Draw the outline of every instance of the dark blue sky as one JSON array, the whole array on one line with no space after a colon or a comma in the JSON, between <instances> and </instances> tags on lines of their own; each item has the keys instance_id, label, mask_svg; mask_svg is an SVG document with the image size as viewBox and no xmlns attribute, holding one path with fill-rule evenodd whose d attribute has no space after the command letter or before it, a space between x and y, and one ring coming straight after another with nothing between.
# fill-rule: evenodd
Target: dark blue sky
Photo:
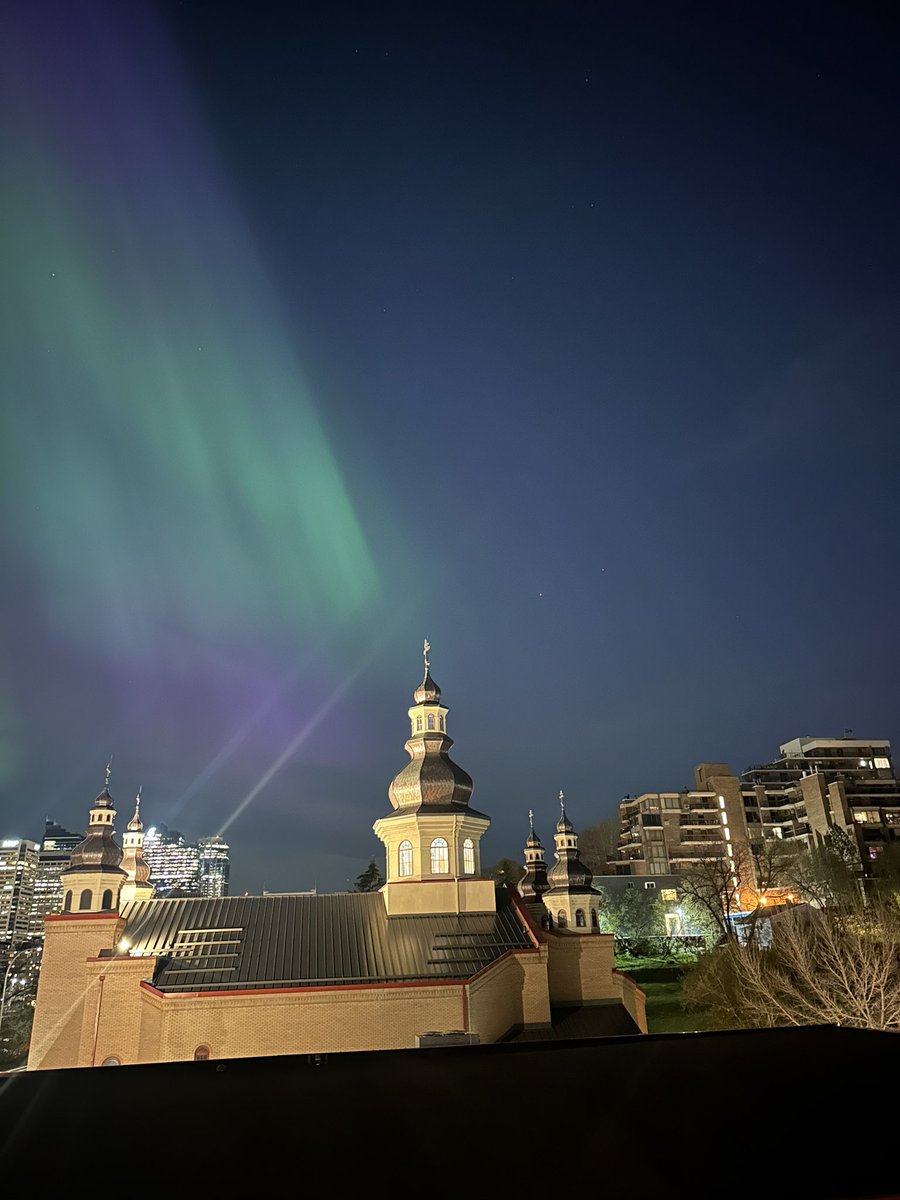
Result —
<instances>
[{"instance_id":1,"label":"dark blue sky","mask_svg":"<svg viewBox=\"0 0 900 1200\"><path fill-rule=\"evenodd\" d=\"M80 585L79 621L67 625L66 561L44 572L41 549L15 537L22 491L7 495L4 682L7 737L1 834L38 837L44 813L80 828L111 748L119 810L142 782L147 816L201 837L227 824L237 888L343 888L379 849L370 824L387 809L386 785L405 760L406 713L428 635L459 762L475 777L474 805L493 816L484 859L519 853L530 806L548 839L560 786L579 827L611 814L623 794L685 786L697 761L727 761L738 771L799 734L895 736L898 469L898 60L883 6L540 3L447 6L237 3L150 6L126 17L113 6L92 5L92 45L110 33L96 141L127 92L144 123L127 142L131 179L159 184L160 202L149 216L125 189L115 197L116 237L142 248L147 222L215 224L210 285L262 362L274 320L297 360L372 568L345 612L308 602L303 563L286 520L230 590L199 559L175 571L165 547L180 536L178 510L157 510L176 470L197 486L197 450L178 437L141 468L141 576L159 597L142 615L143 654L108 637L109 612ZM254 421L254 472L275 480L253 518L279 520L278 476L292 455L290 399L254 385L249 366L241 402ZM246 475L245 442L217 439L216 388L201 401L189 380L177 394L209 476ZM131 487L126 463L152 438L155 390L137 422L124 421L104 466L83 460L85 489L110 469L109 505ZM307 497L328 558L345 553L318 486ZM40 424L69 384L61 377L30 390L29 413ZM100 168L72 155L82 185L105 220ZM213 524L253 532L238 487ZM106 593L132 575L124 549L95 586ZM36 129L52 128L63 90L29 112ZM311 721L313 727L235 819L228 820ZM154 389L167 396L172 379L156 337ZM30 473L37 504L46 480L38 438ZM168 312L166 272L153 279L153 312ZM225 590L244 606L226 620L216 609ZM144 304L151 284L131 273L132 303ZM27 228L40 246L42 209L29 205ZM183 612L185 572L192 579L194 614ZM231 378L247 364L237 332ZM97 356L119 352L100 327ZM94 280L93 303L119 302Z\"/></svg>"}]
</instances>

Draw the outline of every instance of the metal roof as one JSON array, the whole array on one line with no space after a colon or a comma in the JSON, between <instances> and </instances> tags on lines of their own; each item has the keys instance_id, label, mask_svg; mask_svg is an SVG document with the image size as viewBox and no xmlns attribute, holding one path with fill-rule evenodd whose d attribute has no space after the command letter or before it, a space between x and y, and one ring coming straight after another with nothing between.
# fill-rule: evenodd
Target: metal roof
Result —
<instances>
[{"instance_id":1,"label":"metal roof","mask_svg":"<svg viewBox=\"0 0 900 1200\"><path fill-rule=\"evenodd\" d=\"M152 983L164 992L186 992L466 979L511 949L533 949L533 944L517 912L500 892L497 913L388 917L380 893L170 899L135 901L122 907L131 955L160 955Z\"/></svg>"}]
</instances>

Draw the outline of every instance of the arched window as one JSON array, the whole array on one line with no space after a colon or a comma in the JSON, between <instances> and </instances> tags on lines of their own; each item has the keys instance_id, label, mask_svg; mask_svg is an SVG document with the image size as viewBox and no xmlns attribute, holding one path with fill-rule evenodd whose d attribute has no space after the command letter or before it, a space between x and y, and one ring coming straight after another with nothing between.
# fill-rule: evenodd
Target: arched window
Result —
<instances>
[{"instance_id":1,"label":"arched window","mask_svg":"<svg viewBox=\"0 0 900 1200\"><path fill-rule=\"evenodd\" d=\"M441 731L445 731L445 718L442 714L439 719Z\"/></svg>"},{"instance_id":2,"label":"arched window","mask_svg":"<svg viewBox=\"0 0 900 1200\"><path fill-rule=\"evenodd\" d=\"M449 865L448 844L445 838L437 838L432 841L430 849L431 863L431 872L434 874L445 874L449 873Z\"/></svg>"},{"instance_id":3,"label":"arched window","mask_svg":"<svg viewBox=\"0 0 900 1200\"><path fill-rule=\"evenodd\" d=\"M108 889L103 892L102 904L101 907L105 910L113 908L113 895L112 890Z\"/></svg>"},{"instance_id":4,"label":"arched window","mask_svg":"<svg viewBox=\"0 0 900 1200\"><path fill-rule=\"evenodd\" d=\"M208 1061L210 1057L210 1050L208 1046L204 1045L200 1045L195 1049L193 1057L195 1061Z\"/></svg>"},{"instance_id":5,"label":"arched window","mask_svg":"<svg viewBox=\"0 0 900 1200\"><path fill-rule=\"evenodd\" d=\"M544 930L552 929L552 917L549 913L545 913L541 918L541 925Z\"/></svg>"},{"instance_id":6,"label":"arched window","mask_svg":"<svg viewBox=\"0 0 900 1200\"><path fill-rule=\"evenodd\" d=\"M121 1061L119 1057L115 1056L108 1056L102 1061L101 1066L104 1067L117 1067L121 1065Z\"/></svg>"},{"instance_id":7,"label":"arched window","mask_svg":"<svg viewBox=\"0 0 900 1200\"><path fill-rule=\"evenodd\" d=\"M463 843L463 873L467 875L473 875L475 872L475 863L474 844L472 838L466 838Z\"/></svg>"},{"instance_id":8,"label":"arched window","mask_svg":"<svg viewBox=\"0 0 900 1200\"><path fill-rule=\"evenodd\" d=\"M80 910L90 909L92 895L90 889L84 889L81 894L79 904Z\"/></svg>"},{"instance_id":9,"label":"arched window","mask_svg":"<svg viewBox=\"0 0 900 1200\"><path fill-rule=\"evenodd\" d=\"M428 730L435 730L435 719L434 714L429 714L427 718L427 726Z\"/></svg>"},{"instance_id":10,"label":"arched window","mask_svg":"<svg viewBox=\"0 0 900 1200\"><path fill-rule=\"evenodd\" d=\"M404 840L400 845L398 849L398 861L399 875L402 877L407 877L412 875L413 871L413 849L410 840Z\"/></svg>"},{"instance_id":11,"label":"arched window","mask_svg":"<svg viewBox=\"0 0 900 1200\"><path fill-rule=\"evenodd\" d=\"M63 912L70 912L71 910L73 895L71 890L66 891Z\"/></svg>"},{"instance_id":12,"label":"arched window","mask_svg":"<svg viewBox=\"0 0 900 1200\"><path fill-rule=\"evenodd\" d=\"M567 921L566 914L564 910L559 910L557 917L557 924L559 928L565 928L567 925Z\"/></svg>"},{"instance_id":13,"label":"arched window","mask_svg":"<svg viewBox=\"0 0 900 1200\"><path fill-rule=\"evenodd\" d=\"M576 912L575 916L576 920L576 927L582 928L586 928L586 922L584 910L579 908Z\"/></svg>"},{"instance_id":14,"label":"arched window","mask_svg":"<svg viewBox=\"0 0 900 1200\"><path fill-rule=\"evenodd\" d=\"M416 728L417 732L422 731L422 718L420 714L416 719Z\"/></svg>"},{"instance_id":15,"label":"arched window","mask_svg":"<svg viewBox=\"0 0 900 1200\"><path fill-rule=\"evenodd\" d=\"M591 909L591 924L594 929L599 927L598 919L598 915L596 909Z\"/></svg>"}]
</instances>

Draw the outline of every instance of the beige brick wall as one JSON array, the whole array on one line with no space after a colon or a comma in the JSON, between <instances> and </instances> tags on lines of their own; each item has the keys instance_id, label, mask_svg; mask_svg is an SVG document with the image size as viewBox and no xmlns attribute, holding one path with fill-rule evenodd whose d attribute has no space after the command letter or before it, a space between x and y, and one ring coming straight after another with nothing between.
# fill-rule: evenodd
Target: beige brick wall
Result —
<instances>
[{"instance_id":1,"label":"beige brick wall","mask_svg":"<svg viewBox=\"0 0 900 1200\"><path fill-rule=\"evenodd\" d=\"M123 1065L141 1062L141 1030L144 1013L141 981L151 977L156 958L130 958L125 956L112 960L96 960L87 964L88 988L85 1001L79 1056L80 1065L102 1065L107 1057L116 1057Z\"/></svg>"},{"instance_id":2,"label":"beige brick wall","mask_svg":"<svg viewBox=\"0 0 900 1200\"><path fill-rule=\"evenodd\" d=\"M547 985L546 954L528 952L523 954L510 953L482 973L468 985L470 1031L479 1035L481 1043L495 1042L513 1027L548 1023L550 1018Z\"/></svg>"},{"instance_id":3,"label":"beige brick wall","mask_svg":"<svg viewBox=\"0 0 900 1200\"><path fill-rule=\"evenodd\" d=\"M648 1033L646 1015L646 999L644 991L628 976L617 972L613 978L620 988L621 1001L642 1033Z\"/></svg>"},{"instance_id":4,"label":"beige brick wall","mask_svg":"<svg viewBox=\"0 0 900 1200\"><path fill-rule=\"evenodd\" d=\"M338 991L299 989L284 992L240 995L211 994L189 997L167 996L161 1001L143 989L142 1001L149 1019L141 1050L144 1061L192 1059L197 1046L207 1045L213 1058L281 1054L316 1053L414 1047L418 1033L465 1028L463 986L442 986L350 989ZM157 1021L161 1032L157 1054L152 1053L150 1030ZM158 1016L153 1010L159 1003L163 1009Z\"/></svg>"},{"instance_id":5,"label":"beige brick wall","mask_svg":"<svg viewBox=\"0 0 900 1200\"><path fill-rule=\"evenodd\" d=\"M45 920L45 938L28 1063L28 1069L80 1066L82 1032L85 1015L85 998L92 981L88 973L88 959L95 957L101 949L113 948L125 925L116 914L51 916Z\"/></svg>"},{"instance_id":6,"label":"beige brick wall","mask_svg":"<svg viewBox=\"0 0 900 1200\"><path fill-rule=\"evenodd\" d=\"M619 999L622 993L614 975L614 934L595 934L588 936L565 932L546 934L549 953L548 971L550 1004L575 1004L600 999Z\"/></svg>"}]
</instances>

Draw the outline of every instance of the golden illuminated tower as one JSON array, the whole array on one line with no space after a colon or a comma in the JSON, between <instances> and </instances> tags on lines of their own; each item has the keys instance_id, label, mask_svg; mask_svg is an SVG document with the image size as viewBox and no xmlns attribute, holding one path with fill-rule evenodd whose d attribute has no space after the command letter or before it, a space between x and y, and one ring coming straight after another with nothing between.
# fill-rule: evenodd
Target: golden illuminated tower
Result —
<instances>
[{"instance_id":1,"label":"golden illuminated tower","mask_svg":"<svg viewBox=\"0 0 900 1200\"><path fill-rule=\"evenodd\" d=\"M471 777L448 757L453 742L446 732L447 708L441 704L441 691L430 675L429 644L424 642L424 677L413 694L414 704L408 709L412 733L405 746L411 760L396 776L388 789L393 812L375 822L374 831L386 846L387 870L383 894L388 914L484 912L495 910L495 890L492 881L479 880L481 839L491 820L468 806L473 787Z\"/></svg>"},{"instance_id":2,"label":"golden illuminated tower","mask_svg":"<svg viewBox=\"0 0 900 1200\"><path fill-rule=\"evenodd\" d=\"M578 933L599 933L599 913L602 895L592 887L592 873L578 857L577 835L566 813L564 792L559 791L560 813L555 832L556 861L548 873L549 889L543 894L543 901L557 927L570 929Z\"/></svg>"},{"instance_id":3,"label":"golden illuminated tower","mask_svg":"<svg viewBox=\"0 0 900 1200\"><path fill-rule=\"evenodd\" d=\"M85 839L73 850L68 868L60 875L64 898L63 913L117 911L120 888L126 877L125 873L121 868L122 852L115 840L113 824L116 812L108 786L111 769L108 763L104 786L90 810L90 820Z\"/></svg>"},{"instance_id":4,"label":"golden illuminated tower","mask_svg":"<svg viewBox=\"0 0 900 1200\"><path fill-rule=\"evenodd\" d=\"M127 877L121 888L120 903L135 900L153 899L154 889L150 881L150 868L144 858L143 848L144 836L140 812L141 789L139 788L135 801L135 810L134 815L127 825L123 838L123 852L121 867L125 872Z\"/></svg>"}]
</instances>

